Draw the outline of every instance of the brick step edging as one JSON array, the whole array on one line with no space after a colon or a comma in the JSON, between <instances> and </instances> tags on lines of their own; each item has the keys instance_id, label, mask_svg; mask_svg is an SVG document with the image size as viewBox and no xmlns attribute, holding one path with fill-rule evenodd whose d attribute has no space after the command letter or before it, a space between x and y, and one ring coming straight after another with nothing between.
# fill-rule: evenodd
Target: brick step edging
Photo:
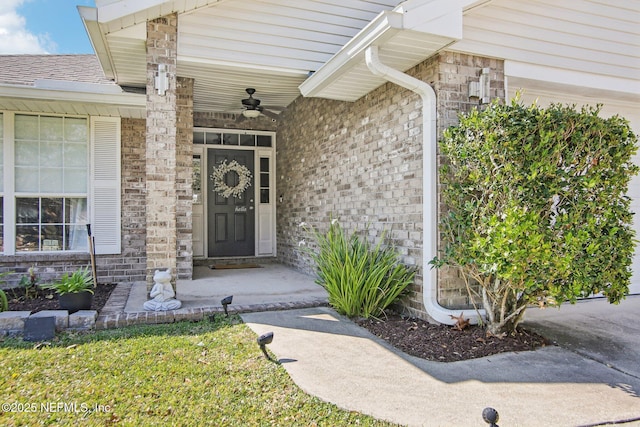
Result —
<instances>
[{"instance_id":1,"label":"brick step edging","mask_svg":"<svg viewBox=\"0 0 640 427\"><path fill-rule=\"evenodd\" d=\"M101 313L96 321L96 329L101 330L141 324L152 324L171 323L179 321L198 321L203 320L209 316L216 315L224 313L224 308L217 306L207 306L164 311L151 311L108 313ZM321 299L310 301L281 303L259 304L242 306L228 307L228 313L234 314L254 312L277 311L328 306L328 301Z\"/></svg>"}]
</instances>

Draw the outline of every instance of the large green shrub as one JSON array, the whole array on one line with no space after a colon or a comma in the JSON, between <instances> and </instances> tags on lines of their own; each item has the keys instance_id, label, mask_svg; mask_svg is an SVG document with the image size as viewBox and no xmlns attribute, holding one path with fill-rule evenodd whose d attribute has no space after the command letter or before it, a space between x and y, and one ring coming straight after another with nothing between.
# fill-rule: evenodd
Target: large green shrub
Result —
<instances>
[{"instance_id":1,"label":"large green shrub","mask_svg":"<svg viewBox=\"0 0 640 427\"><path fill-rule=\"evenodd\" d=\"M631 274L630 267L635 246L630 200L626 195L629 181L639 170L630 160L636 150L637 139L626 120L617 116L605 119L598 116L600 108L553 105L545 109L534 106L523 106L515 100L509 105L492 104L484 111L475 111L460 117L460 124L445 131L440 151L449 159L440 172L443 200L449 212L441 218L443 249L433 263L437 266L447 265L459 268L467 283L478 282L480 291L475 296L482 301L489 330L495 334L513 330L521 320L526 306L533 303L555 305L600 292L612 303L618 302L627 294Z\"/></svg>"},{"instance_id":2,"label":"large green shrub","mask_svg":"<svg viewBox=\"0 0 640 427\"><path fill-rule=\"evenodd\" d=\"M375 246L355 232L348 236L337 221L333 219L326 233L304 227L312 235L317 244L317 251L309 251L316 264L318 276L316 282L327 290L330 305L340 313L352 317L379 317L383 315L386 308L405 294L413 280L415 272L399 262L398 254L392 246L383 246L384 235Z\"/></svg>"}]
</instances>

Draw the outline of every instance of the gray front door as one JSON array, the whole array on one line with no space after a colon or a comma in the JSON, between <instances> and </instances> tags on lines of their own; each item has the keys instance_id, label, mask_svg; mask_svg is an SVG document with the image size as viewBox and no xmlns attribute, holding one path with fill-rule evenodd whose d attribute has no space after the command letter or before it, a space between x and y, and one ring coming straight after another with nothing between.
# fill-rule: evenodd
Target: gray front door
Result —
<instances>
[{"instance_id":1,"label":"gray front door","mask_svg":"<svg viewBox=\"0 0 640 427\"><path fill-rule=\"evenodd\" d=\"M249 256L255 255L255 223L254 194L254 150L244 150L207 149L208 176L212 175L216 170L220 171L225 169L219 169L223 164L230 165L235 161L251 173L250 185L246 189L227 196L223 195L224 189L239 189L240 175L232 169L222 176L223 189L216 190L215 181L208 180L209 195L207 204L208 210L208 257Z\"/></svg>"}]
</instances>

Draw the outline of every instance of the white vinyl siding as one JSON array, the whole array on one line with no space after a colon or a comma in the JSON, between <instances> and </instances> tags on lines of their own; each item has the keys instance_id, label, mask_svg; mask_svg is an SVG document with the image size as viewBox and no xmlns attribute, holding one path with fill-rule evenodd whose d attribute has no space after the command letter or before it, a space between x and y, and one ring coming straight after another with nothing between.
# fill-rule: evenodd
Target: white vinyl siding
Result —
<instances>
[{"instance_id":1,"label":"white vinyl siding","mask_svg":"<svg viewBox=\"0 0 640 427\"><path fill-rule=\"evenodd\" d=\"M119 118L107 118L91 117L91 154L92 176L92 204L91 215L92 233L95 238L96 254L119 254L121 250L121 198L120 189L121 159L120 139L121 122Z\"/></svg>"},{"instance_id":2,"label":"white vinyl siding","mask_svg":"<svg viewBox=\"0 0 640 427\"><path fill-rule=\"evenodd\" d=\"M638 54L640 43L640 2L610 2L602 0L568 0L559 2L552 0L495 0L484 6L471 9L464 16L464 39L452 45L449 49L477 55L504 59L510 62L510 75L514 77L542 79L572 85L583 85L600 89L637 93L640 88L638 77L640 70L640 60Z\"/></svg>"}]
</instances>

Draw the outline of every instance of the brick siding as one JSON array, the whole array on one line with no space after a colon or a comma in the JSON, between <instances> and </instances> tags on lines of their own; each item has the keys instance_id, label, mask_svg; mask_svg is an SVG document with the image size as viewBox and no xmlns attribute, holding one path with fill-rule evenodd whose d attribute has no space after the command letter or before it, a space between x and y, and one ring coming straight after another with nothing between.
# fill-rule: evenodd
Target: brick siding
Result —
<instances>
[{"instance_id":1,"label":"brick siding","mask_svg":"<svg viewBox=\"0 0 640 427\"><path fill-rule=\"evenodd\" d=\"M278 256L282 262L313 273L313 263L299 246L301 242L311 243L298 224L303 222L325 231L331 218L336 218L348 231L368 229L367 237L375 242L386 229L390 241L397 249L404 263L416 267L418 271L412 294L406 304L407 311L425 318L422 290L423 261L422 256L422 135L421 98L414 93L388 82L353 103L311 98L299 98L283 112L278 127L277 174L277 193L284 198L278 205L277 222ZM458 113L470 110L474 104L468 99L468 81L478 81L482 67L492 67L492 97L504 97L503 63L494 59L482 58L445 51L415 67L407 73L430 83L436 91L438 111L437 121L439 135L446 126L456 125ZM462 281L451 272L442 272L440 276L439 300L442 305L453 307L468 305L468 300Z\"/></svg>"}]
</instances>

